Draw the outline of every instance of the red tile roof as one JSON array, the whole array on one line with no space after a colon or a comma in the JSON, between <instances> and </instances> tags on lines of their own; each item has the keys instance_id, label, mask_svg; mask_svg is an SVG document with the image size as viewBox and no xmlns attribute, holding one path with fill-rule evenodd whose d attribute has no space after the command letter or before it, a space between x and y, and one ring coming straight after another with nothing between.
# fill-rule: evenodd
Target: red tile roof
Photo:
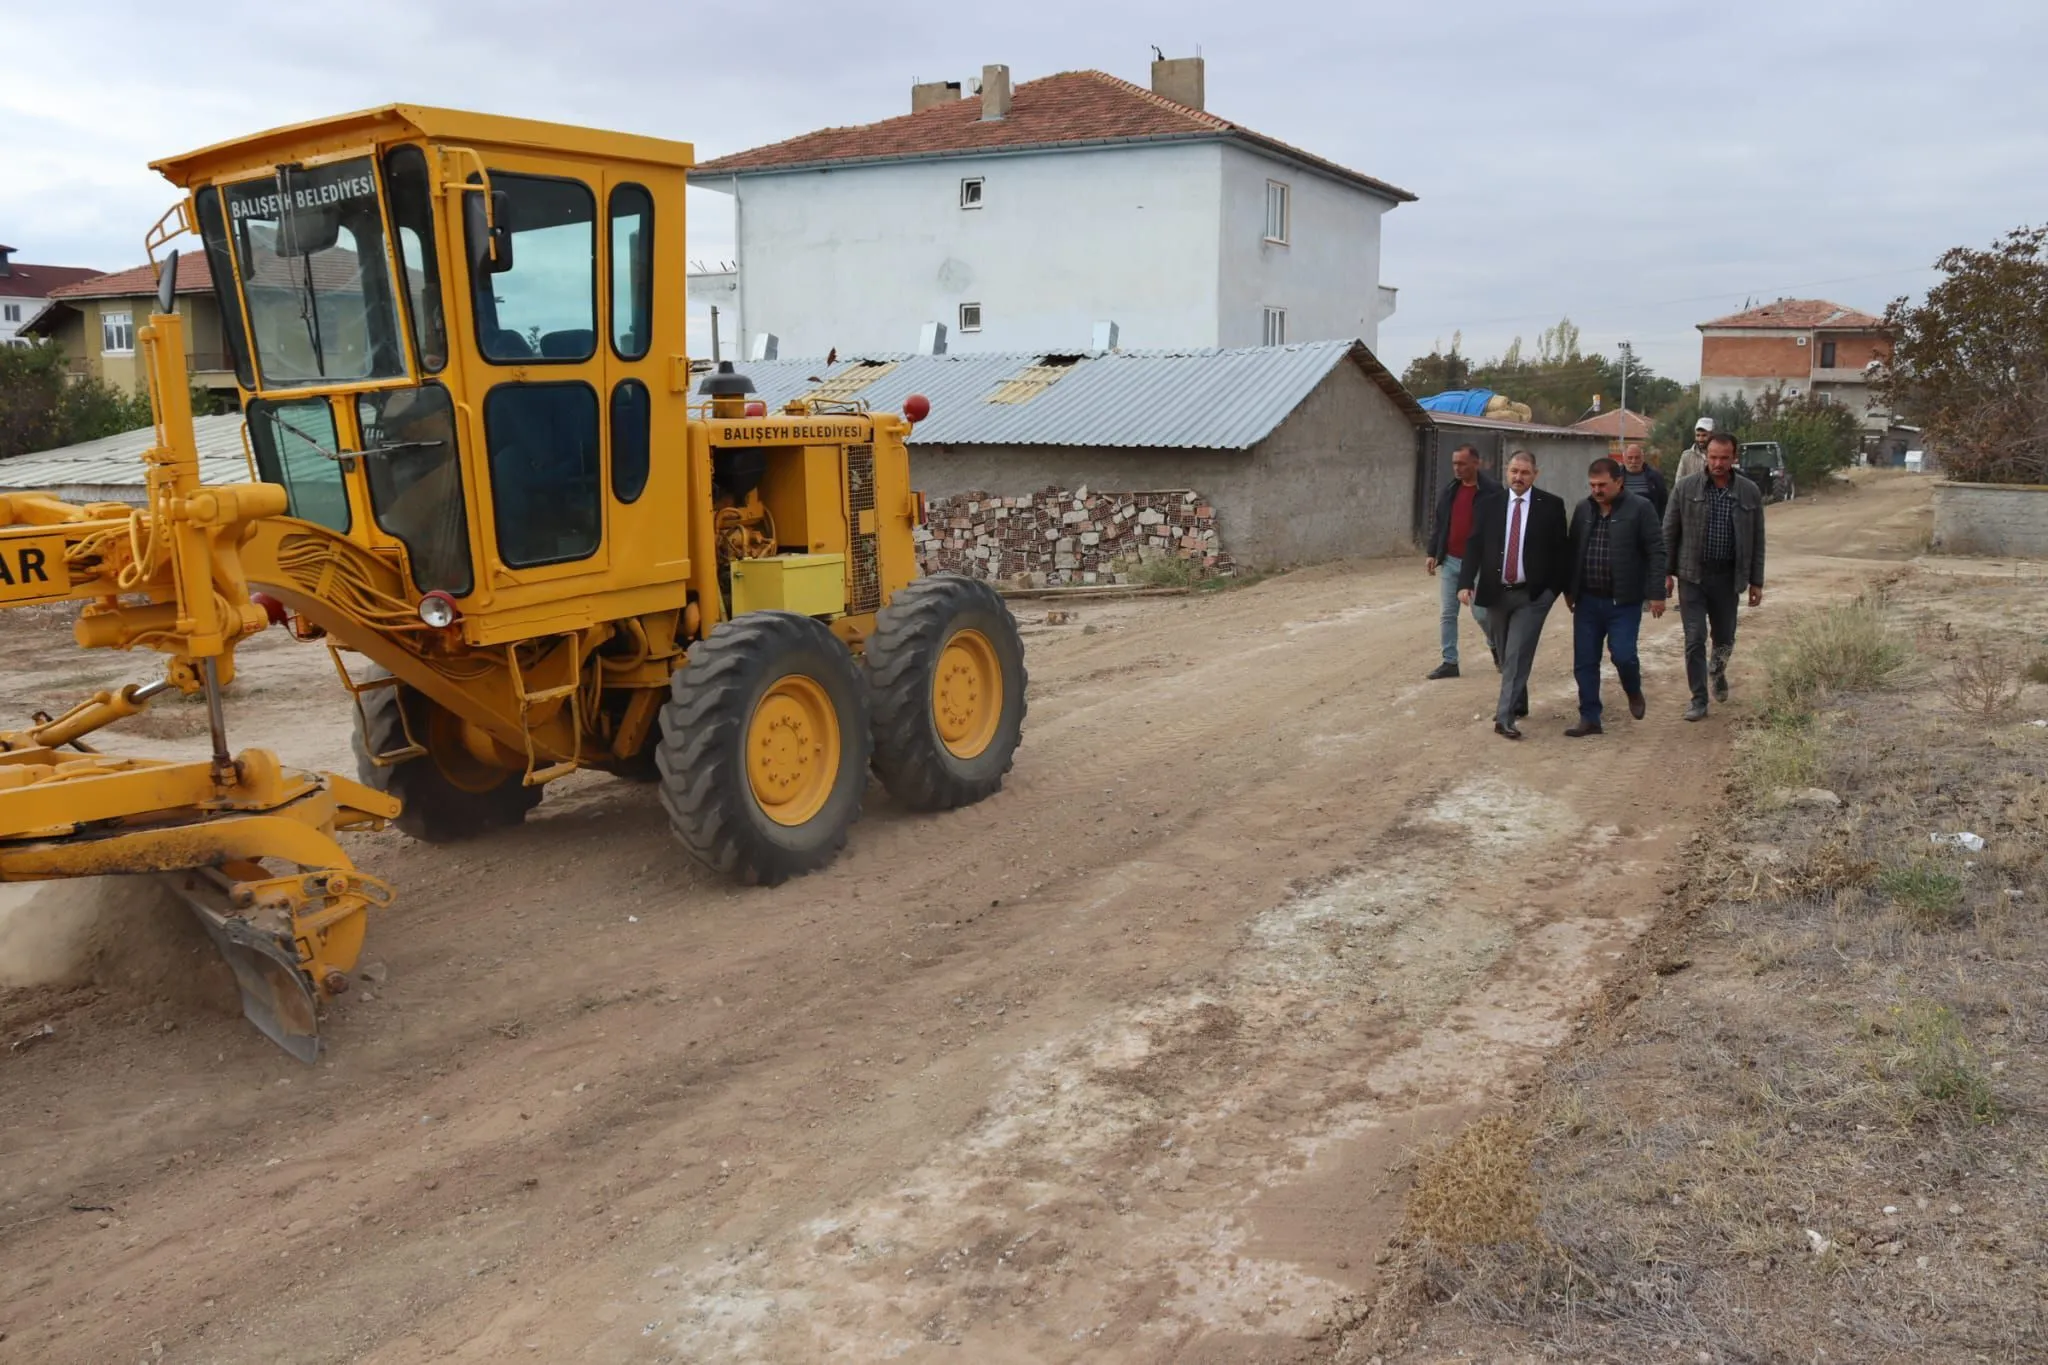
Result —
<instances>
[{"instance_id":1,"label":"red tile roof","mask_svg":"<svg viewBox=\"0 0 2048 1365\"><path fill-rule=\"evenodd\" d=\"M101 273L89 268L54 266L10 261L8 273L0 276L0 296L24 298L50 298L59 289L97 276Z\"/></svg>"},{"instance_id":2,"label":"red tile roof","mask_svg":"<svg viewBox=\"0 0 2048 1365\"><path fill-rule=\"evenodd\" d=\"M1573 430L1599 434L1616 439L1618 417L1624 410L1612 409L1583 419L1571 425ZM1650 439L1653 424L1643 415L1632 410L1626 410L1626 420L1619 423L1620 439L1638 441Z\"/></svg>"},{"instance_id":3,"label":"red tile roof","mask_svg":"<svg viewBox=\"0 0 2048 1365\"><path fill-rule=\"evenodd\" d=\"M155 294L158 287L156 273L151 265L145 264L124 271L94 275L50 292L51 299L76 299L138 297ZM184 294L212 292L212 284L206 258L203 252L180 253L178 268L177 293Z\"/></svg>"},{"instance_id":4,"label":"red tile roof","mask_svg":"<svg viewBox=\"0 0 2048 1365\"><path fill-rule=\"evenodd\" d=\"M1009 115L999 120L982 120L982 100L972 97L943 102L921 111L863 125L826 129L699 163L690 173L693 179L714 180L732 175L829 165L1120 142L1228 138L1310 165L1399 202L1414 201L1414 194L1208 113L1185 106L1100 71L1062 72L1015 86Z\"/></svg>"},{"instance_id":5,"label":"red tile roof","mask_svg":"<svg viewBox=\"0 0 2048 1365\"><path fill-rule=\"evenodd\" d=\"M1825 300L1780 300L1776 302L1697 325L1701 328L1822 328L1866 330L1883 326L1883 319Z\"/></svg>"}]
</instances>

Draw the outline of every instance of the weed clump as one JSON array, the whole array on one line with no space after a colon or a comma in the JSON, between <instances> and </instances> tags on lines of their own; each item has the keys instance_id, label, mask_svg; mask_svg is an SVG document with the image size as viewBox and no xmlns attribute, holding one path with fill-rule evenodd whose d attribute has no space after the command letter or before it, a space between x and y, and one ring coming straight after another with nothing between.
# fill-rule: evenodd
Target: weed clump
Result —
<instances>
[{"instance_id":1,"label":"weed clump","mask_svg":"<svg viewBox=\"0 0 2048 1365\"><path fill-rule=\"evenodd\" d=\"M1877 888L1890 898L1913 927L1928 932L1951 927L1958 922L1962 908L1963 882L1958 874L1929 861L1923 860L1900 867L1887 868L1878 874Z\"/></svg>"},{"instance_id":2,"label":"weed clump","mask_svg":"<svg viewBox=\"0 0 2048 1365\"><path fill-rule=\"evenodd\" d=\"M1925 1118L1949 1118L1984 1124L1999 1118L2000 1110L1989 1081L1955 1013L1949 1008L1922 999L1893 1009L1898 1043L1887 1059L1888 1067L1911 1087L1900 1116L1909 1121Z\"/></svg>"},{"instance_id":3,"label":"weed clump","mask_svg":"<svg viewBox=\"0 0 2048 1365\"><path fill-rule=\"evenodd\" d=\"M1848 603L1811 611L1790 623L1763 653L1768 671L1767 701L1772 714L1797 715L1810 712L1818 699L1833 693L1869 689L1884 683L1908 661L1908 647L1894 635L1887 621L1883 596L1870 592Z\"/></svg>"}]
</instances>

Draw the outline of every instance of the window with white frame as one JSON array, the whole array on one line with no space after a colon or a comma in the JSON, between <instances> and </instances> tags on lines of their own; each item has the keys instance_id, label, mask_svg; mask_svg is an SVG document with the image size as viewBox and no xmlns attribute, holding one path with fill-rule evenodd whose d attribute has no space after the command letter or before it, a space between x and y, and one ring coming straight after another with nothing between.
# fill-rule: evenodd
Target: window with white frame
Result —
<instances>
[{"instance_id":1,"label":"window with white frame","mask_svg":"<svg viewBox=\"0 0 2048 1365\"><path fill-rule=\"evenodd\" d=\"M17 323L21 321L22 313L22 305L14 303L9 303L0 308L0 319L10 323Z\"/></svg>"},{"instance_id":2,"label":"window with white frame","mask_svg":"<svg viewBox=\"0 0 2048 1365\"><path fill-rule=\"evenodd\" d=\"M1286 312L1283 308L1266 307L1263 312L1262 345L1275 346L1286 344Z\"/></svg>"},{"instance_id":3,"label":"window with white frame","mask_svg":"<svg viewBox=\"0 0 2048 1365\"><path fill-rule=\"evenodd\" d=\"M1290 188L1286 183L1268 180L1267 184L1265 225L1264 236L1266 241L1284 244L1290 241L1291 217Z\"/></svg>"},{"instance_id":4,"label":"window with white frame","mask_svg":"<svg viewBox=\"0 0 2048 1365\"><path fill-rule=\"evenodd\" d=\"M131 311L109 311L101 313L103 353L112 354L123 354L132 353L134 348L134 332Z\"/></svg>"},{"instance_id":5,"label":"window with white frame","mask_svg":"<svg viewBox=\"0 0 2048 1365\"><path fill-rule=\"evenodd\" d=\"M958 312L958 327L961 332L977 332L981 330L982 322L982 306L978 303L961 303Z\"/></svg>"},{"instance_id":6,"label":"window with white frame","mask_svg":"<svg viewBox=\"0 0 2048 1365\"><path fill-rule=\"evenodd\" d=\"M965 209L978 209L983 205L984 177L967 177L960 181L960 208Z\"/></svg>"}]
</instances>

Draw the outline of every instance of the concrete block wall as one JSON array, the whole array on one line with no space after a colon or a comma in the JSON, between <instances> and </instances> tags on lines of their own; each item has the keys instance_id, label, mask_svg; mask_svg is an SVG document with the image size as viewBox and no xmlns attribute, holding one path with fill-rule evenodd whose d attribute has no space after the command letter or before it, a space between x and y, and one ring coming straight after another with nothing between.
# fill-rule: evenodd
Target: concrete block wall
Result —
<instances>
[{"instance_id":1,"label":"concrete block wall","mask_svg":"<svg viewBox=\"0 0 2048 1365\"><path fill-rule=\"evenodd\" d=\"M1941 483L1934 490L1934 525L1931 548L1937 553L1993 557L2048 558L2048 486Z\"/></svg>"}]
</instances>

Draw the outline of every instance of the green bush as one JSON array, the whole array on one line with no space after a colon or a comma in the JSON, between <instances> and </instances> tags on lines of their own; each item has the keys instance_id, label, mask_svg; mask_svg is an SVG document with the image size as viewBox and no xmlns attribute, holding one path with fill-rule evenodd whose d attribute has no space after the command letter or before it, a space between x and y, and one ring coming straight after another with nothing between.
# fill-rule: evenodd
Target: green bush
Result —
<instances>
[{"instance_id":1,"label":"green bush","mask_svg":"<svg viewBox=\"0 0 2048 1365\"><path fill-rule=\"evenodd\" d=\"M47 450L150 426L153 417L145 394L122 391L96 378L68 379L63 351L52 342L39 342L23 347L0 347L0 458Z\"/></svg>"}]
</instances>

